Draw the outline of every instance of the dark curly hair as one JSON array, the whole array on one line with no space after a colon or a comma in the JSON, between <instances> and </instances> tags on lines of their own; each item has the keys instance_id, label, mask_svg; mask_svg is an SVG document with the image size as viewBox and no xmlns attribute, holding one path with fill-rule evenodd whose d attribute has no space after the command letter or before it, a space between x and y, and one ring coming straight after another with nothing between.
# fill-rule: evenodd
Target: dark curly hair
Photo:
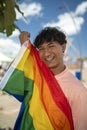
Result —
<instances>
[{"instance_id":1,"label":"dark curly hair","mask_svg":"<svg viewBox=\"0 0 87 130\"><path fill-rule=\"evenodd\" d=\"M56 41L61 45L68 42L66 40L66 35L61 31L54 27L47 27L42 30L40 32L36 37L34 41L34 44L36 48L37 48L45 42L49 42Z\"/></svg>"}]
</instances>

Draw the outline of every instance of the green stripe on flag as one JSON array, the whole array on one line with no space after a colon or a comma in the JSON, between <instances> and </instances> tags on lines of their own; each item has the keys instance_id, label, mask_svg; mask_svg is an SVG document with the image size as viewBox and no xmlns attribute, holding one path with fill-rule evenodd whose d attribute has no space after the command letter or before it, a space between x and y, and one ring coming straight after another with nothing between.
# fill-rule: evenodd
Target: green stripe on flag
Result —
<instances>
[{"instance_id":1,"label":"green stripe on flag","mask_svg":"<svg viewBox=\"0 0 87 130\"><path fill-rule=\"evenodd\" d=\"M3 90L9 92L9 93L18 95L22 96L26 96L26 93L28 93L28 95L32 95L33 87L33 85L34 81L24 76L24 72L17 69L16 68L10 77Z\"/></svg>"},{"instance_id":2,"label":"green stripe on flag","mask_svg":"<svg viewBox=\"0 0 87 130\"><path fill-rule=\"evenodd\" d=\"M29 106L27 105L25 110L23 116L21 124L21 126L20 130L35 130L33 123L33 120L29 112L28 113L29 109Z\"/></svg>"}]
</instances>

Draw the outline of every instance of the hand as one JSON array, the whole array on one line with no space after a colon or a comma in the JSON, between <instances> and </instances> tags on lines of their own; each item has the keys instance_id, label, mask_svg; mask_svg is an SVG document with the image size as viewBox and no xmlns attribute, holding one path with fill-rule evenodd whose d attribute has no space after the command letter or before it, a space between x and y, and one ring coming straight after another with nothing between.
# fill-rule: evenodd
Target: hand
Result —
<instances>
[{"instance_id":1,"label":"hand","mask_svg":"<svg viewBox=\"0 0 87 130\"><path fill-rule=\"evenodd\" d=\"M25 31L22 31L19 36L19 38L21 45L26 41L29 41L27 40L31 41L29 39L30 37L30 33Z\"/></svg>"}]
</instances>

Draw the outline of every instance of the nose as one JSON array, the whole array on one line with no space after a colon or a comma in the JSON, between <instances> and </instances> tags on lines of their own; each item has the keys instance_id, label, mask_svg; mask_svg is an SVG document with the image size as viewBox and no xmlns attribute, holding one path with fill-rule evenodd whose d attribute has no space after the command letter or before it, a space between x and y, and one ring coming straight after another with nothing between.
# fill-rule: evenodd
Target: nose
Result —
<instances>
[{"instance_id":1,"label":"nose","mask_svg":"<svg viewBox=\"0 0 87 130\"><path fill-rule=\"evenodd\" d=\"M49 56L50 54L50 49L49 48L45 48L44 51L44 56Z\"/></svg>"}]
</instances>

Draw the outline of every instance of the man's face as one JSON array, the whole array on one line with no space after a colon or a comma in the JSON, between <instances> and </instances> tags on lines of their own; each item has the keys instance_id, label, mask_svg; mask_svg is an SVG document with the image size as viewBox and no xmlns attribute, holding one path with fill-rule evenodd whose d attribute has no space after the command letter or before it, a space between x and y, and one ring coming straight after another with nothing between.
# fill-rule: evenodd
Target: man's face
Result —
<instances>
[{"instance_id":1,"label":"man's face","mask_svg":"<svg viewBox=\"0 0 87 130\"><path fill-rule=\"evenodd\" d=\"M63 48L65 51L65 48L63 46L66 44L61 45L59 44L55 41L51 42L45 42L40 46L39 46L38 50L39 48L39 53L40 57L44 62L50 69L55 69L59 67L60 69L59 65L60 67L63 63Z\"/></svg>"}]
</instances>

